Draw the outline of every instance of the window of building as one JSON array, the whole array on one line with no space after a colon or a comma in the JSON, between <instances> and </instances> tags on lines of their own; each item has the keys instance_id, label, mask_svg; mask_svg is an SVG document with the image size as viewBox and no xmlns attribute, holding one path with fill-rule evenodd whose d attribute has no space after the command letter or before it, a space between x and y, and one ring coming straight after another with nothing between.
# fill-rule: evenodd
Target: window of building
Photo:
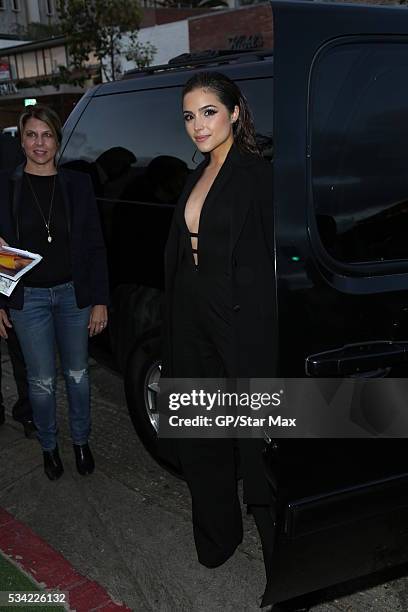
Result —
<instances>
[{"instance_id":1,"label":"window of building","mask_svg":"<svg viewBox=\"0 0 408 612\"><path fill-rule=\"evenodd\" d=\"M63 46L57 46L59 47L54 47L50 49L51 53L51 58L52 72L54 73L58 72L60 66L67 66L67 61L65 47Z\"/></svg>"},{"instance_id":2,"label":"window of building","mask_svg":"<svg viewBox=\"0 0 408 612\"><path fill-rule=\"evenodd\" d=\"M14 57L16 57L17 71L18 77L19 79L23 79L24 77L24 68L23 55L21 54L19 54Z\"/></svg>"},{"instance_id":3,"label":"window of building","mask_svg":"<svg viewBox=\"0 0 408 612\"><path fill-rule=\"evenodd\" d=\"M38 76L38 72L35 52L26 52L23 57L24 61L24 77L29 78Z\"/></svg>"},{"instance_id":4,"label":"window of building","mask_svg":"<svg viewBox=\"0 0 408 612\"><path fill-rule=\"evenodd\" d=\"M5 8L5 0L0 0L0 10L5 10L6 6Z\"/></svg>"},{"instance_id":5,"label":"window of building","mask_svg":"<svg viewBox=\"0 0 408 612\"><path fill-rule=\"evenodd\" d=\"M11 76L12 79L16 79L18 78L16 62L16 57L14 56L10 56L9 59L10 72Z\"/></svg>"},{"instance_id":6,"label":"window of building","mask_svg":"<svg viewBox=\"0 0 408 612\"><path fill-rule=\"evenodd\" d=\"M408 158L407 153L408 131L408 45L401 42L381 42L349 43L327 49L316 62L312 80L310 115L312 196L321 242L331 256L345 263L361 264L408 259Z\"/></svg>"},{"instance_id":7,"label":"window of building","mask_svg":"<svg viewBox=\"0 0 408 612\"><path fill-rule=\"evenodd\" d=\"M52 68L51 53L51 49L46 47L43 51L45 67L45 73L48 74L52 74Z\"/></svg>"},{"instance_id":8,"label":"window of building","mask_svg":"<svg viewBox=\"0 0 408 612\"><path fill-rule=\"evenodd\" d=\"M36 50L36 57L37 61L38 73L39 76L43 76L45 73L45 68L43 52L42 50L38 50L37 52Z\"/></svg>"},{"instance_id":9,"label":"window of building","mask_svg":"<svg viewBox=\"0 0 408 612\"><path fill-rule=\"evenodd\" d=\"M20 11L21 9L20 0L11 0L11 4L13 12L14 11Z\"/></svg>"},{"instance_id":10,"label":"window of building","mask_svg":"<svg viewBox=\"0 0 408 612\"><path fill-rule=\"evenodd\" d=\"M46 11L47 15L53 15L54 11L53 0L46 0Z\"/></svg>"}]
</instances>

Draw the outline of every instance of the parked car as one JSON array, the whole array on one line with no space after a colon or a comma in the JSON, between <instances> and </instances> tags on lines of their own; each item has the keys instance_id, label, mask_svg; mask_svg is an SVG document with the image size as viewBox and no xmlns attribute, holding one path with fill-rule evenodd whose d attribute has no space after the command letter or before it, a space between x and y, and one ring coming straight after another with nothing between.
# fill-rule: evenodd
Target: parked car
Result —
<instances>
[{"instance_id":1,"label":"parked car","mask_svg":"<svg viewBox=\"0 0 408 612\"><path fill-rule=\"evenodd\" d=\"M16 126L12 126L10 127L6 127L2 129L2 133L5 134L6 134L14 138L17 137L18 133L18 127Z\"/></svg>"},{"instance_id":2,"label":"parked car","mask_svg":"<svg viewBox=\"0 0 408 612\"><path fill-rule=\"evenodd\" d=\"M163 252L174 208L187 176L201 159L192 160L196 149L186 135L181 108L181 89L192 71L191 64L201 68L222 70L237 80L247 96L254 114L259 141L267 159L272 157L273 56L269 50L256 53L226 54L222 53L183 58L181 62L173 61L168 65L130 73L122 80L102 85L87 93L76 107L65 125L61 164L90 173L96 191L108 253L112 299L111 317L108 329L92 347L97 355L124 373L130 414L136 429L148 450L156 457L157 438L156 386L160 376L160 343L161 301L163 290Z\"/></svg>"},{"instance_id":3,"label":"parked car","mask_svg":"<svg viewBox=\"0 0 408 612\"><path fill-rule=\"evenodd\" d=\"M275 51L231 55L213 54L204 58L184 57L184 66L176 62L127 75L122 81L104 84L86 93L66 123L61 163L88 172L94 181L108 249L112 289L112 322L93 350L124 373L131 420L146 447L156 458L157 422L155 396L160 375L160 309L163 285L163 250L173 209L187 174L194 168L192 145L184 133L181 109L181 87L196 69L221 70L240 84L253 110L260 145L274 164L274 190L277 308L279 323L279 377L406 377L408 337L408 175L407 168L408 114L408 13L405 8L279 1L273 3ZM408 561L408 492L407 447L405 439L282 440L277 443L275 461L279 476L280 530L275 549L275 598L279 601ZM364 408L357 397L355 409L364 417Z\"/></svg>"}]
</instances>

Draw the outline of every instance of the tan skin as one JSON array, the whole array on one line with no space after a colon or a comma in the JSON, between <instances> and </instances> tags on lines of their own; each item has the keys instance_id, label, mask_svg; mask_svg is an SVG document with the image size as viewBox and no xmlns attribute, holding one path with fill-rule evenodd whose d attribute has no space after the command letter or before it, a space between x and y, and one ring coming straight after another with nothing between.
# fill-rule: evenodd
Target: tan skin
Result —
<instances>
[{"instance_id":1,"label":"tan skin","mask_svg":"<svg viewBox=\"0 0 408 612\"><path fill-rule=\"evenodd\" d=\"M57 172L55 164L55 158L58 148L58 144L52 131L46 123L38 119L30 118L25 124L22 136L21 143L26 155L27 160L25 167L25 172L36 175L47 176L55 175ZM95 336L104 330L107 324L108 316L106 305L94 305L91 310L89 324L88 323L89 336ZM0 309L0 337L7 339L7 328L11 328L12 325L4 309ZM0 236L0 246L7 246L7 244Z\"/></svg>"},{"instance_id":2,"label":"tan skin","mask_svg":"<svg viewBox=\"0 0 408 612\"><path fill-rule=\"evenodd\" d=\"M197 88L185 95L183 101L183 113L185 121L186 130L200 152L210 154L210 161L188 198L185 209L185 218L188 229L193 233L198 233L201 211L207 195L217 175L223 164L234 141L233 126L239 115L239 107L235 107L233 113L230 113L226 106L222 104L216 94L209 89ZM191 240L193 249L197 248L198 239L194 237ZM198 256L194 254L195 263L198 264Z\"/></svg>"}]
</instances>

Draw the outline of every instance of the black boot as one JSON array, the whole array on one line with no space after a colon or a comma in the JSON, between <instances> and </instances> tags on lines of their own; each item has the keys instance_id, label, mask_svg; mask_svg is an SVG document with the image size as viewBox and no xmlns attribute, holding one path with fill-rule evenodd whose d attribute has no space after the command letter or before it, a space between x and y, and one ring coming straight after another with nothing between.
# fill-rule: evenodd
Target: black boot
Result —
<instances>
[{"instance_id":1,"label":"black boot","mask_svg":"<svg viewBox=\"0 0 408 612\"><path fill-rule=\"evenodd\" d=\"M77 471L82 475L90 474L94 471L95 465L93 455L87 442L86 444L82 445L73 445L75 455Z\"/></svg>"},{"instance_id":2,"label":"black boot","mask_svg":"<svg viewBox=\"0 0 408 612\"><path fill-rule=\"evenodd\" d=\"M34 422L31 420L24 420L26 421L22 421L25 437L29 439L36 439L37 437L37 429L35 426Z\"/></svg>"},{"instance_id":3,"label":"black boot","mask_svg":"<svg viewBox=\"0 0 408 612\"><path fill-rule=\"evenodd\" d=\"M56 480L60 478L63 474L64 470L59 454L57 445L54 450L50 451L43 451L44 463L44 469L45 473L50 480Z\"/></svg>"}]
</instances>

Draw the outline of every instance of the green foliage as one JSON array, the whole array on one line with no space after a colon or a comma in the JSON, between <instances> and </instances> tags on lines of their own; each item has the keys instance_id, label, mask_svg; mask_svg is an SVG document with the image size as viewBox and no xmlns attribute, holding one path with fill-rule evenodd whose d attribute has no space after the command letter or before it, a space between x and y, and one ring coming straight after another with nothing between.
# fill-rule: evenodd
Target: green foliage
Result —
<instances>
[{"instance_id":1,"label":"green foliage","mask_svg":"<svg viewBox=\"0 0 408 612\"><path fill-rule=\"evenodd\" d=\"M128 46L124 50L125 56L128 61L133 61L138 69L142 69L150 66L153 59L157 51L156 46L149 42L143 44L137 40L137 34L132 34L130 37Z\"/></svg>"},{"instance_id":2,"label":"green foliage","mask_svg":"<svg viewBox=\"0 0 408 612\"><path fill-rule=\"evenodd\" d=\"M122 49L122 37L125 32L133 32L138 30L141 18L141 12L136 0L58 0L57 4L61 27L67 38L68 49L74 66L80 67L92 52L100 60L108 61L109 70L105 71L106 76L109 80L114 79L118 72L118 56Z\"/></svg>"},{"instance_id":3,"label":"green foliage","mask_svg":"<svg viewBox=\"0 0 408 612\"><path fill-rule=\"evenodd\" d=\"M30 22L26 27L24 31L24 37L28 40L39 40L49 38L56 36L61 36L62 34L61 28L59 24L45 24L37 22Z\"/></svg>"}]
</instances>

